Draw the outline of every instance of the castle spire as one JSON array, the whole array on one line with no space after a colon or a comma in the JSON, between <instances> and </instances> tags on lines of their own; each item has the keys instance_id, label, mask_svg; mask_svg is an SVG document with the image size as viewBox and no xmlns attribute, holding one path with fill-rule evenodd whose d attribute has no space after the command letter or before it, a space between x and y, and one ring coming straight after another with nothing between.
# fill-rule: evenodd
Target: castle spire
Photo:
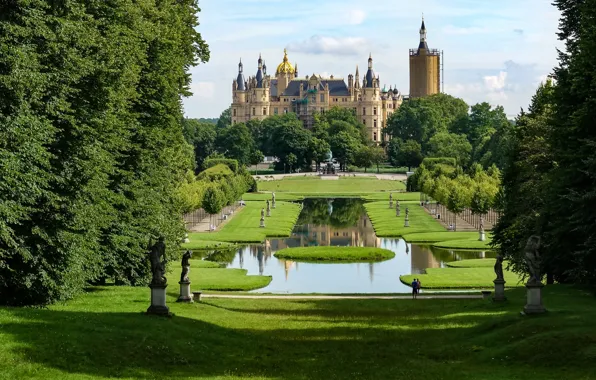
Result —
<instances>
[{"instance_id":1,"label":"castle spire","mask_svg":"<svg viewBox=\"0 0 596 380\"><path fill-rule=\"evenodd\" d=\"M427 33L424 20L424 16L422 16L422 22L421 27L419 31L420 35L420 40L419 49L424 49L428 50L427 41Z\"/></svg>"},{"instance_id":2,"label":"castle spire","mask_svg":"<svg viewBox=\"0 0 596 380\"><path fill-rule=\"evenodd\" d=\"M246 89L245 79L243 73L243 65L240 57L240 61L238 67L238 73L236 81L237 83L237 90L240 91L245 91Z\"/></svg>"}]
</instances>

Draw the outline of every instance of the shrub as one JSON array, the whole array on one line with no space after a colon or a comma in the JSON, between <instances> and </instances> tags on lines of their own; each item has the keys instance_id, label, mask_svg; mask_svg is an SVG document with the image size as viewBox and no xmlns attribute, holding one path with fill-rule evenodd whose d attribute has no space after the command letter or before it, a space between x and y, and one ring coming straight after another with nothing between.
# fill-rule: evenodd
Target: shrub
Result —
<instances>
[{"instance_id":1,"label":"shrub","mask_svg":"<svg viewBox=\"0 0 596 380\"><path fill-rule=\"evenodd\" d=\"M234 159L220 158L210 158L205 160L203 165L205 170L206 170L215 166L222 165L226 165L229 169L235 173L238 173L239 168L238 161Z\"/></svg>"},{"instance_id":2,"label":"shrub","mask_svg":"<svg viewBox=\"0 0 596 380\"><path fill-rule=\"evenodd\" d=\"M451 157L444 157L430 158L428 157L423 159L422 163L427 169L432 171L435 167L435 166L440 164L449 166L454 167L456 166L456 159Z\"/></svg>"},{"instance_id":3,"label":"shrub","mask_svg":"<svg viewBox=\"0 0 596 380\"><path fill-rule=\"evenodd\" d=\"M199 180L216 181L232 176L234 174L230 168L226 165L222 164L217 165L209 168L200 173L197 177Z\"/></svg>"}]
</instances>

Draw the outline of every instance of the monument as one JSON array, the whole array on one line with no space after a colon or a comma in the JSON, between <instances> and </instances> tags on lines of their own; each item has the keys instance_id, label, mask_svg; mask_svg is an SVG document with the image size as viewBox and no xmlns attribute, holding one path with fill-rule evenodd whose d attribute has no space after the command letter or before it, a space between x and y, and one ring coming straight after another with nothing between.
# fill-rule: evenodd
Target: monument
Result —
<instances>
[{"instance_id":1,"label":"monument","mask_svg":"<svg viewBox=\"0 0 596 380\"><path fill-rule=\"evenodd\" d=\"M503 268L502 264L504 259L502 255L499 254L496 259L496 262L494 266L494 270L496 275L496 279L492 282L494 283L495 294L492 301L501 302L506 300L505 293L505 284Z\"/></svg>"},{"instance_id":2,"label":"monument","mask_svg":"<svg viewBox=\"0 0 596 380\"><path fill-rule=\"evenodd\" d=\"M400 204L398 200L396 203L396 216L399 217L400 215Z\"/></svg>"},{"instance_id":3,"label":"monument","mask_svg":"<svg viewBox=\"0 0 596 380\"><path fill-rule=\"evenodd\" d=\"M539 251L541 244L541 237L534 235L528 239L525 249L525 260L529 270L530 278L526 284L527 292L527 301L523 311L526 314L537 314L547 312L542 303L542 295L541 291L544 286L541 280L542 276L541 271L541 260Z\"/></svg>"},{"instance_id":4,"label":"monument","mask_svg":"<svg viewBox=\"0 0 596 380\"><path fill-rule=\"evenodd\" d=\"M269 200L267 200L266 203L267 207L266 205L267 213L267 217L270 217L271 215L271 205Z\"/></svg>"},{"instance_id":5,"label":"monument","mask_svg":"<svg viewBox=\"0 0 596 380\"><path fill-rule=\"evenodd\" d=\"M389 200L389 208L393 208L393 198L392 193L390 193Z\"/></svg>"},{"instance_id":6,"label":"monument","mask_svg":"<svg viewBox=\"0 0 596 380\"><path fill-rule=\"evenodd\" d=\"M188 276L190 269L190 265L189 261L192 256L192 251L188 250L183 254L181 264L182 268L181 277L179 282L180 286L180 293L177 302L182 302L193 303L193 296L190 290L190 281Z\"/></svg>"},{"instance_id":7,"label":"monument","mask_svg":"<svg viewBox=\"0 0 596 380\"><path fill-rule=\"evenodd\" d=\"M484 218L481 214L480 218L479 235L479 241L484 241L486 240L484 228Z\"/></svg>"},{"instance_id":8,"label":"monument","mask_svg":"<svg viewBox=\"0 0 596 380\"><path fill-rule=\"evenodd\" d=\"M265 211L264 207L261 211L260 228L264 228L265 226Z\"/></svg>"},{"instance_id":9,"label":"monument","mask_svg":"<svg viewBox=\"0 0 596 380\"><path fill-rule=\"evenodd\" d=\"M405 216L405 220L404 227L409 227L409 208L406 207Z\"/></svg>"},{"instance_id":10,"label":"monument","mask_svg":"<svg viewBox=\"0 0 596 380\"><path fill-rule=\"evenodd\" d=\"M272 192L272 208L275 209L276 207L276 205L275 192Z\"/></svg>"},{"instance_id":11,"label":"monument","mask_svg":"<svg viewBox=\"0 0 596 380\"><path fill-rule=\"evenodd\" d=\"M166 294L167 280L164 275L165 271L166 258L165 251L166 249L164 237L160 237L155 244L151 245L151 240L149 243L149 251L148 253L151 266L152 280L149 286L151 290L151 305L147 310L146 314L151 314L163 316L171 316L169 309L166 304Z\"/></svg>"}]
</instances>

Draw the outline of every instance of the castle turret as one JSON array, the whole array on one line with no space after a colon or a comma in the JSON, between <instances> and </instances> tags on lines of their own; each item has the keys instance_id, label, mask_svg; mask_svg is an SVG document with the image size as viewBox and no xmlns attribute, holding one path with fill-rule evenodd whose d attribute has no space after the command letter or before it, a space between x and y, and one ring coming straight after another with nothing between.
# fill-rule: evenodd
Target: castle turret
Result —
<instances>
[{"instance_id":1,"label":"castle turret","mask_svg":"<svg viewBox=\"0 0 596 380\"><path fill-rule=\"evenodd\" d=\"M296 62L294 66L295 71L294 76L296 78L298 78L298 65Z\"/></svg>"},{"instance_id":2,"label":"castle turret","mask_svg":"<svg viewBox=\"0 0 596 380\"><path fill-rule=\"evenodd\" d=\"M238 65L238 74L236 78L233 82L233 93L232 114L232 123L243 121L246 113L247 92L248 84L244 77L243 72L243 65L241 59Z\"/></svg>"},{"instance_id":3,"label":"castle turret","mask_svg":"<svg viewBox=\"0 0 596 380\"><path fill-rule=\"evenodd\" d=\"M263 71L263 61L261 57L261 54L259 54L258 64L258 68L256 76L256 80L257 82L256 87L258 88L262 88L263 86L263 76L264 78Z\"/></svg>"},{"instance_id":4,"label":"castle turret","mask_svg":"<svg viewBox=\"0 0 596 380\"><path fill-rule=\"evenodd\" d=\"M441 89L441 82L440 63L441 55L438 49L429 49L427 42L427 30L425 24L424 17L422 17L422 23L419 31L420 37L419 45L417 49L410 49L410 98L414 98L423 97L439 93Z\"/></svg>"},{"instance_id":5,"label":"castle turret","mask_svg":"<svg viewBox=\"0 0 596 380\"><path fill-rule=\"evenodd\" d=\"M373 63L372 54L369 55L368 64L368 70L365 77L366 82L364 87L366 87L371 88L375 86L375 77L373 69Z\"/></svg>"},{"instance_id":6,"label":"castle turret","mask_svg":"<svg viewBox=\"0 0 596 380\"><path fill-rule=\"evenodd\" d=\"M288 50L284 49L284 57L282 63L279 64L276 70L277 84L277 92L278 96L284 93L285 90L288 86L291 80L297 75L295 68L290 64L288 58L287 51Z\"/></svg>"}]
</instances>

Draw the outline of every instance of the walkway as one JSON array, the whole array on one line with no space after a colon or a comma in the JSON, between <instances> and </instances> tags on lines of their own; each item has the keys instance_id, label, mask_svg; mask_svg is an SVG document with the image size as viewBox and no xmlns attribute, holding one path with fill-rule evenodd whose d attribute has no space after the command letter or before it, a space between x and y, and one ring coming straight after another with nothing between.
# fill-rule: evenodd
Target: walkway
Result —
<instances>
[{"instance_id":1,"label":"walkway","mask_svg":"<svg viewBox=\"0 0 596 380\"><path fill-rule=\"evenodd\" d=\"M263 299L298 300L331 300L354 299L359 299L363 300L368 299L383 299L387 300L408 299L412 299L412 295L386 296L368 296L364 295L360 296L324 295L298 295L294 296L274 295L238 295L216 294L202 294L200 298L217 298L240 299ZM481 295L421 295L416 298L421 299L480 299L484 297Z\"/></svg>"}]
</instances>

